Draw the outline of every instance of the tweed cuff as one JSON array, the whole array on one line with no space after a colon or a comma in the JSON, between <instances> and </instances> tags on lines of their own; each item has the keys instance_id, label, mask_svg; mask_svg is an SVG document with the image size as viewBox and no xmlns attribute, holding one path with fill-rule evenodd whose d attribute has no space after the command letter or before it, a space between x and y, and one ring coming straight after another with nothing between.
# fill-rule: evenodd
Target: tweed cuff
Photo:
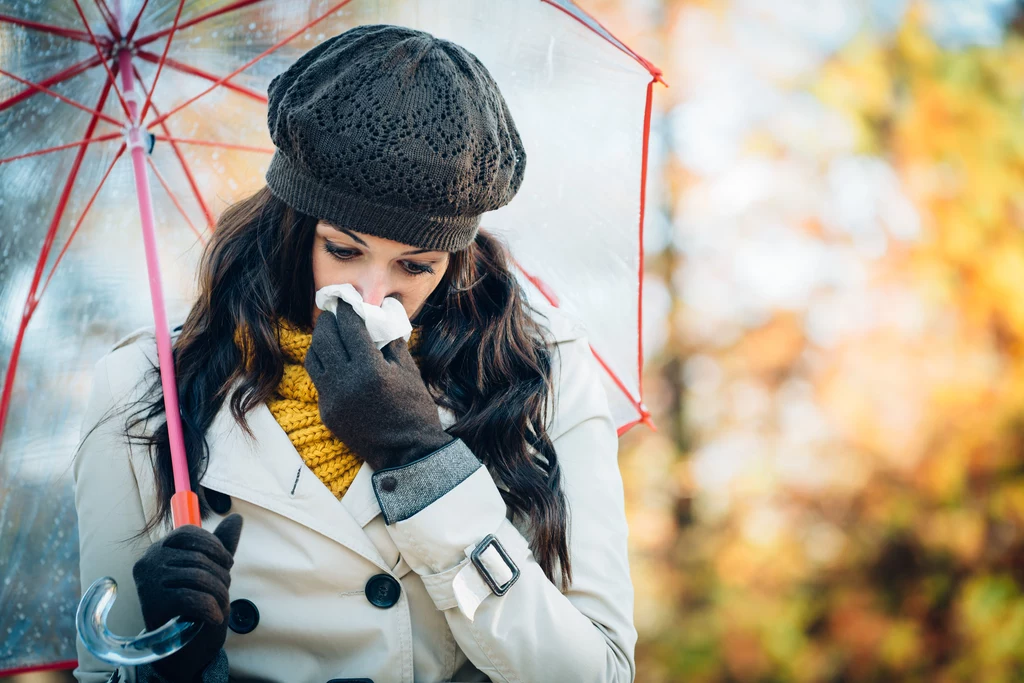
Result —
<instances>
[{"instance_id":1,"label":"tweed cuff","mask_svg":"<svg viewBox=\"0 0 1024 683\"><path fill-rule=\"evenodd\" d=\"M483 465L462 440L457 438L452 442L427 456L400 467L380 469L372 474L371 483L387 525L408 519L448 493Z\"/></svg>"}]
</instances>

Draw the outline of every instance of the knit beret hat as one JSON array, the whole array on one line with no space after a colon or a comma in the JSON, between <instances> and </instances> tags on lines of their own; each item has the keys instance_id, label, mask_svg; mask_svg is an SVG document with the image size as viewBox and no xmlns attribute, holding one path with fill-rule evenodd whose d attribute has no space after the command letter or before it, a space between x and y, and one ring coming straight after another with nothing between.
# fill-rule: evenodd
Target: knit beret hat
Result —
<instances>
[{"instance_id":1,"label":"knit beret hat","mask_svg":"<svg viewBox=\"0 0 1024 683\"><path fill-rule=\"evenodd\" d=\"M484 64L463 47L420 30L388 24L359 25L315 46L269 83L268 126L276 149L265 178L271 192L293 208L333 225L431 250L456 251L468 246L476 236L481 214L510 203L522 184L526 163L525 150L504 98Z\"/></svg>"}]
</instances>

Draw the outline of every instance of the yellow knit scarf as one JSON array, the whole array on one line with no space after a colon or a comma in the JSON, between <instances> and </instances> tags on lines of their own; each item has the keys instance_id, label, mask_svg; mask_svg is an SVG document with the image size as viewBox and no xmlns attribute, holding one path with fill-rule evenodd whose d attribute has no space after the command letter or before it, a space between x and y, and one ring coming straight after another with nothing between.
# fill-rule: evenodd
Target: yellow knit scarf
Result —
<instances>
[{"instance_id":1,"label":"yellow knit scarf","mask_svg":"<svg viewBox=\"0 0 1024 683\"><path fill-rule=\"evenodd\" d=\"M301 328L282 318L278 327L278 335L281 350L285 358L284 372L274 394L266 403L270 411L286 433L307 466L329 489L338 499L342 498L354 479L362 462L361 458L345 446L322 422L319 414L317 389L303 364L312 339L312 332ZM419 328L414 328L409 344L414 358L418 362ZM236 343L240 341L241 327L236 334Z\"/></svg>"}]
</instances>

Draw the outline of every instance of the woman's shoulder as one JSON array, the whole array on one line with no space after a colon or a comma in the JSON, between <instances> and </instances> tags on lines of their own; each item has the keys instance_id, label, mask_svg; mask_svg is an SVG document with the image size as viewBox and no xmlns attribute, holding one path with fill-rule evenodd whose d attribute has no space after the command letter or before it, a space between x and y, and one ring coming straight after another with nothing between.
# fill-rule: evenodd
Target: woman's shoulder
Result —
<instances>
[{"instance_id":1,"label":"woman's shoulder","mask_svg":"<svg viewBox=\"0 0 1024 683\"><path fill-rule=\"evenodd\" d=\"M155 325L148 325L136 329L118 339L96 363L96 370L105 372L113 392L122 394L140 386L147 372L155 367L159 367ZM171 332L172 341L178 334L180 327Z\"/></svg>"},{"instance_id":2,"label":"woman's shoulder","mask_svg":"<svg viewBox=\"0 0 1024 683\"><path fill-rule=\"evenodd\" d=\"M572 314L546 302L534 305L530 303L535 313L534 317L543 327L551 349L552 402L549 407L548 424L548 435L553 439L583 421L599 417L611 420L608 397L601 377L603 372L591 348L587 329L580 319Z\"/></svg>"}]
</instances>

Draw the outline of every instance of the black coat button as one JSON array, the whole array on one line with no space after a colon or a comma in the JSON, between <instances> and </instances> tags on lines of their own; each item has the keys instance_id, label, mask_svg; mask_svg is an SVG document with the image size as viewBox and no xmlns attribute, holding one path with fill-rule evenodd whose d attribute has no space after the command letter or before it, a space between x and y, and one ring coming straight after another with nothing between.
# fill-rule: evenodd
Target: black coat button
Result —
<instances>
[{"instance_id":1,"label":"black coat button","mask_svg":"<svg viewBox=\"0 0 1024 683\"><path fill-rule=\"evenodd\" d=\"M392 476L389 475L382 478L380 482L381 489L387 492L393 492L397 485L397 480Z\"/></svg>"},{"instance_id":2,"label":"black coat button","mask_svg":"<svg viewBox=\"0 0 1024 683\"><path fill-rule=\"evenodd\" d=\"M389 574L379 574L370 578L365 587L365 595L371 604L383 608L389 608L396 604L402 591L399 582Z\"/></svg>"},{"instance_id":3,"label":"black coat button","mask_svg":"<svg viewBox=\"0 0 1024 683\"><path fill-rule=\"evenodd\" d=\"M240 634L246 634L254 630L258 624L260 616L255 604L249 600L245 599L239 599L231 602L230 607L229 628L233 631Z\"/></svg>"},{"instance_id":4,"label":"black coat button","mask_svg":"<svg viewBox=\"0 0 1024 683\"><path fill-rule=\"evenodd\" d=\"M224 515L231 509L231 499L228 495L203 486L204 496L211 509L219 515Z\"/></svg>"}]
</instances>

